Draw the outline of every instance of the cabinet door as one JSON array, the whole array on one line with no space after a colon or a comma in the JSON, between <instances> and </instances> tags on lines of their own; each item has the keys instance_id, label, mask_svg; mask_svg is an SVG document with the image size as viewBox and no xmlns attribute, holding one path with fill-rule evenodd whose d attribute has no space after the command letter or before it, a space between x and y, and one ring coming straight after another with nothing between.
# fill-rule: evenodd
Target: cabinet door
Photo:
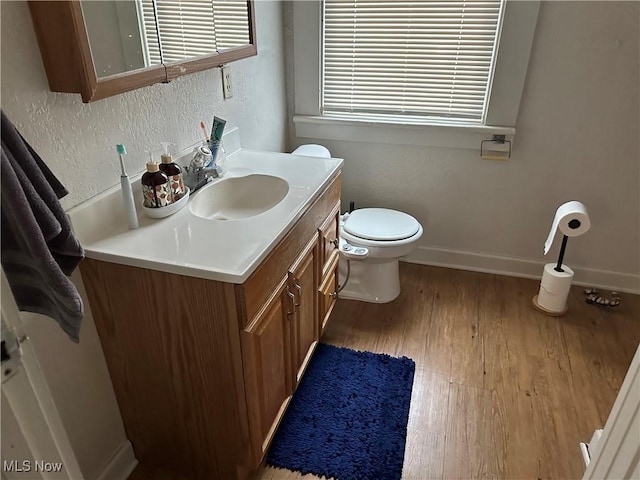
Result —
<instances>
[{"instance_id":1,"label":"cabinet door","mask_svg":"<svg viewBox=\"0 0 640 480\"><path fill-rule=\"evenodd\" d=\"M296 385L301 378L305 368L317 343L319 336L317 317L317 287L318 283L317 262L317 240L313 239L307 246L289 270L288 275L289 284L296 297L296 311L292 327L292 338L293 352L292 359Z\"/></svg>"},{"instance_id":2,"label":"cabinet door","mask_svg":"<svg viewBox=\"0 0 640 480\"><path fill-rule=\"evenodd\" d=\"M293 293L289 291L288 285L283 283L255 319L242 332L241 338L249 419L254 460L259 461L266 450L289 401L293 390L290 371L290 360L291 354L289 342L291 318L295 315L293 301Z\"/></svg>"},{"instance_id":3,"label":"cabinet door","mask_svg":"<svg viewBox=\"0 0 640 480\"><path fill-rule=\"evenodd\" d=\"M322 278L325 278L330 269L334 257L338 255L338 248L339 242L338 238L339 224L339 203L332 209L331 213L319 228L320 242L320 263L322 267Z\"/></svg>"},{"instance_id":4,"label":"cabinet door","mask_svg":"<svg viewBox=\"0 0 640 480\"><path fill-rule=\"evenodd\" d=\"M335 305L338 294L338 264L339 260L338 255L334 255L320 286L319 291L319 319L320 337L326 327L326 326L331 313Z\"/></svg>"}]
</instances>

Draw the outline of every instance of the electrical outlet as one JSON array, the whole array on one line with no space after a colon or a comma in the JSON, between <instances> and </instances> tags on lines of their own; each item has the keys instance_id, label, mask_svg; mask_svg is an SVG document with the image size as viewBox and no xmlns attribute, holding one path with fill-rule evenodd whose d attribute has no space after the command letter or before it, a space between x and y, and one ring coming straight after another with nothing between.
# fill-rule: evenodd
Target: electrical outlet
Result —
<instances>
[{"instance_id":1,"label":"electrical outlet","mask_svg":"<svg viewBox=\"0 0 640 480\"><path fill-rule=\"evenodd\" d=\"M223 87L223 95L225 99L231 98L233 95L232 87L231 68L230 66L224 66L221 68L221 72Z\"/></svg>"}]
</instances>

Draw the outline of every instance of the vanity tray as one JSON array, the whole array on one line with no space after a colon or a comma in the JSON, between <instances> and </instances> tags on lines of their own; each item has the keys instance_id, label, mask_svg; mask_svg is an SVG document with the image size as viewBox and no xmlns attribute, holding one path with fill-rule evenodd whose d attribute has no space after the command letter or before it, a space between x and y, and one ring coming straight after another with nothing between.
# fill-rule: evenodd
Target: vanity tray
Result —
<instances>
[{"instance_id":1,"label":"vanity tray","mask_svg":"<svg viewBox=\"0 0 640 480\"><path fill-rule=\"evenodd\" d=\"M189 187L185 187L185 193L178 201L164 207L154 208L144 207L146 206L142 205L142 210L144 214L151 218L164 218L169 216L177 212L183 208L187 203L190 195L190 191Z\"/></svg>"}]
</instances>

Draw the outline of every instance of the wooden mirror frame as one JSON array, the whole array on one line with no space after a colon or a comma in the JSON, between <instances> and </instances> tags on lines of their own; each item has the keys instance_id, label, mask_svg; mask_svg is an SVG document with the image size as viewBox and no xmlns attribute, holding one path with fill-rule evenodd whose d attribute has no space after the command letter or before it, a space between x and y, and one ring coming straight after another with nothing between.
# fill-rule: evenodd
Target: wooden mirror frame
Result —
<instances>
[{"instance_id":1,"label":"wooden mirror frame","mask_svg":"<svg viewBox=\"0 0 640 480\"><path fill-rule=\"evenodd\" d=\"M183 61L147 67L101 78L97 78L80 0L48 1L32 1L28 2L50 89L54 92L79 93L84 103L98 100L146 86L162 82L166 83L180 76L220 66L233 61L257 55L254 0L247 0L249 23L249 45L230 49L224 52Z\"/></svg>"}]
</instances>

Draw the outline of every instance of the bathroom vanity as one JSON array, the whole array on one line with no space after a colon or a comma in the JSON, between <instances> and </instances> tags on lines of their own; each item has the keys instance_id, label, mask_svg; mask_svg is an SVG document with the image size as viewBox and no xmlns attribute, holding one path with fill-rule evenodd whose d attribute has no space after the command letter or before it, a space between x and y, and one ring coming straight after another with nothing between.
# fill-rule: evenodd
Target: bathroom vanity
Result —
<instances>
[{"instance_id":1,"label":"bathroom vanity","mask_svg":"<svg viewBox=\"0 0 640 480\"><path fill-rule=\"evenodd\" d=\"M193 480L247 478L258 468L326 324L337 296L337 242L342 160L309 158L283 154L240 150L229 157L229 173L217 182L256 174L276 176L287 181L289 188L281 202L262 213L245 218L223 220L203 217L202 210L188 207L162 221L140 217L141 228L129 232L117 209L106 210L108 198L117 203L120 192L116 190L72 210L69 214L88 255L80 269L128 435L138 460L147 467L169 469ZM96 228L95 218L112 216L109 227ZM196 193L189 203L208 198L204 191Z\"/></svg>"}]
</instances>

